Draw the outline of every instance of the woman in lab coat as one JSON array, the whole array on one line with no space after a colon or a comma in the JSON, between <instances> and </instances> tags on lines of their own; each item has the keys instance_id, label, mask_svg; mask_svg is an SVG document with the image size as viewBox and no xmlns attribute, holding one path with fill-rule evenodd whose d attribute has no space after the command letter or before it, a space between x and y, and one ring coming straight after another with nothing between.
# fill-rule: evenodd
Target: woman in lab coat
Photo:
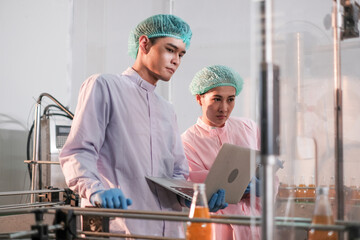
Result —
<instances>
[{"instance_id":1,"label":"woman in lab coat","mask_svg":"<svg viewBox=\"0 0 360 240\"><path fill-rule=\"evenodd\" d=\"M183 133L181 137L183 142L185 153L189 163L190 171L189 179L194 182L204 182L210 168L223 143L229 143L253 149L259 150L260 146L260 135L259 130L255 122L250 119L242 118L230 117L232 111L235 105L235 97L242 91L243 81L240 75L227 66L215 65L209 67L205 67L195 75L189 87L192 94L195 95L197 103L202 107L202 115L197 120L196 124L192 126ZM251 239L260 239L260 232L258 227L253 227L237 225L214 224L215 235L215 239L234 239L238 240ZM217 211L217 214L227 214L261 216L261 211L260 198L255 195L255 207L251 209L250 200L250 196L247 192L238 204L229 204L227 208ZM257 185L257 195L259 193Z\"/></svg>"}]
</instances>

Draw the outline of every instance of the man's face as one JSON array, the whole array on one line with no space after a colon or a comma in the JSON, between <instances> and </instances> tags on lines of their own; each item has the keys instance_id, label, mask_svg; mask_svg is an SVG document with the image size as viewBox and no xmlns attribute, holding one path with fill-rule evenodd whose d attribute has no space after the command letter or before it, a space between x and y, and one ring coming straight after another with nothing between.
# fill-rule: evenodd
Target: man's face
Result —
<instances>
[{"instance_id":1,"label":"man's face","mask_svg":"<svg viewBox=\"0 0 360 240\"><path fill-rule=\"evenodd\" d=\"M221 86L212 89L205 93L206 94L196 96L197 102L201 105L202 111L202 118L203 122L210 126L217 127L223 127L226 121L229 117L235 105L235 95L236 91L234 87L230 86Z\"/></svg>"},{"instance_id":2,"label":"man's face","mask_svg":"<svg viewBox=\"0 0 360 240\"><path fill-rule=\"evenodd\" d=\"M150 73L155 80L160 79L165 81L169 81L173 74L175 73L181 62L181 59L186 52L186 46L184 42L180 39L169 37L162 37L164 38L159 38L155 40L150 49L146 57L146 65Z\"/></svg>"}]
</instances>

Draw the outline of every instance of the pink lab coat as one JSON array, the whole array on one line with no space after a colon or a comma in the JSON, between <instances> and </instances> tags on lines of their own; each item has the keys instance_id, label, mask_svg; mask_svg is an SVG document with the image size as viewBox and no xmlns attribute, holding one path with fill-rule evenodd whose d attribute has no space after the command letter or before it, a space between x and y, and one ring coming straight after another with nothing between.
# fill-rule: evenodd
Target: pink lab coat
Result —
<instances>
[{"instance_id":1,"label":"pink lab coat","mask_svg":"<svg viewBox=\"0 0 360 240\"><path fill-rule=\"evenodd\" d=\"M184 132L181 137L183 142L185 153L189 163L190 171L189 180L196 182L204 182L207 175L223 143L229 143L258 150L260 149L260 132L255 122L249 119L230 117L226 122L225 126L221 128L215 128L205 124L199 116L196 124L191 127ZM215 236L217 240L230 239L242 240L247 239L251 240L260 239L261 233L259 227L254 227L238 225L214 224ZM250 196L248 195L243 197L241 201L237 204L231 204L226 208L215 213L218 214L252 216L261 216L261 202L259 197L255 197L255 208L251 208L250 200Z\"/></svg>"}]
</instances>

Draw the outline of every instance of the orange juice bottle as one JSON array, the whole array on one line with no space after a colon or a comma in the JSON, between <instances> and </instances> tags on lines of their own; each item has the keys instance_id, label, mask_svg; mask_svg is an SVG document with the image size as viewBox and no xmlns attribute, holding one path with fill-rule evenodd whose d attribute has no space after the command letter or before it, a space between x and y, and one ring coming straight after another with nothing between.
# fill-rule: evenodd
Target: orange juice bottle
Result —
<instances>
[{"instance_id":1,"label":"orange juice bottle","mask_svg":"<svg viewBox=\"0 0 360 240\"><path fill-rule=\"evenodd\" d=\"M282 180L279 185L278 196L281 198L288 198L289 196L289 190L288 188L289 186L287 182L288 180L287 174L286 176L285 174Z\"/></svg>"},{"instance_id":2,"label":"orange juice bottle","mask_svg":"<svg viewBox=\"0 0 360 240\"><path fill-rule=\"evenodd\" d=\"M297 198L297 188L295 182L295 176L293 176L293 179L292 177L290 182L289 197L291 198Z\"/></svg>"},{"instance_id":3,"label":"orange juice bottle","mask_svg":"<svg viewBox=\"0 0 360 240\"><path fill-rule=\"evenodd\" d=\"M330 190L326 187L318 187L316 193L316 200L315 204L314 215L312 219L312 224L327 224L331 225L334 224L334 221L328 195L329 191ZM336 231L328 230L319 230L311 229L308 233L308 240L337 240L338 238L338 234Z\"/></svg>"},{"instance_id":4,"label":"orange juice bottle","mask_svg":"<svg viewBox=\"0 0 360 240\"><path fill-rule=\"evenodd\" d=\"M309 184L308 185L308 189L306 195L308 203L309 202L314 202L315 200L315 179L313 175L310 178Z\"/></svg>"},{"instance_id":5,"label":"orange juice bottle","mask_svg":"<svg viewBox=\"0 0 360 240\"><path fill-rule=\"evenodd\" d=\"M285 183L281 182L279 188L279 197L284 198L288 198L289 196L289 190L287 189L288 185L289 184Z\"/></svg>"},{"instance_id":6,"label":"orange juice bottle","mask_svg":"<svg viewBox=\"0 0 360 240\"><path fill-rule=\"evenodd\" d=\"M360 194L359 194L360 192L359 187L356 182L356 178L352 176L350 185L351 193L351 197L350 195L351 201L352 204L356 204L358 203L360 198Z\"/></svg>"},{"instance_id":7,"label":"orange juice bottle","mask_svg":"<svg viewBox=\"0 0 360 240\"><path fill-rule=\"evenodd\" d=\"M194 184L194 194L191 205L189 214L189 218L210 218L210 215L208 207L207 202L205 191L205 184ZM196 240L200 239L205 240L212 240L212 223L207 223L187 222L186 239L189 240Z\"/></svg>"},{"instance_id":8,"label":"orange juice bottle","mask_svg":"<svg viewBox=\"0 0 360 240\"><path fill-rule=\"evenodd\" d=\"M299 201L304 201L304 198L306 198L307 192L306 184L305 183L304 176L301 176L300 179L296 195Z\"/></svg>"}]
</instances>

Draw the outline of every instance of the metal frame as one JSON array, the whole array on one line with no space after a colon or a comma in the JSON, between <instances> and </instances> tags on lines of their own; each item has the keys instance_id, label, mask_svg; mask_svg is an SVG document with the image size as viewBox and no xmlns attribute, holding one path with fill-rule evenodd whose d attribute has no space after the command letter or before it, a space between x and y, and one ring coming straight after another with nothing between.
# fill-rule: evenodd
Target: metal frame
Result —
<instances>
[{"instance_id":1,"label":"metal frame","mask_svg":"<svg viewBox=\"0 0 360 240\"><path fill-rule=\"evenodd\" d=\"M91 208L67 207L63 207L41 208L41 214L56 214L59 210L65 213L71 213L72 216L82 216L86 215L128 218L148 220L191 222L220 223L242 225L252 225L255 217L257 226L261 225L260 217L241 216L229 215L212 215L210 219L194 218L189 218L187 214L182 212L157 212L147 211L125 210L113 209ZM348 222L338 222L333 225L311 225L311 219L301 218L290 218L276 217L274 223L275 226L287 228L288 227L306 230L312 229L325 230L331 230L340 232L351 231L351 229L360 227L360 223ZM77 233L77 239L99 239L99 237L123 237L149 239L167 239L178 240L178 238L155 237L151 236L133 235L125 234L103 233L86 232L78 230ZM0 210L0 216L9 215L38 213L36 209L32 208L27 209L5 210ZM0 234L0 239L3 237L7 237L7 239L22 236L29 236L38 233L33 230L31 231L24 231L13 233ZM56 224L49 226L48 230L52 231L60 229L64 229L64 224ZM80 237L81 233L89 235L85 237ZM96 238L89 237L90 235L96 237Z\"/></svg>"}]
</instances>

